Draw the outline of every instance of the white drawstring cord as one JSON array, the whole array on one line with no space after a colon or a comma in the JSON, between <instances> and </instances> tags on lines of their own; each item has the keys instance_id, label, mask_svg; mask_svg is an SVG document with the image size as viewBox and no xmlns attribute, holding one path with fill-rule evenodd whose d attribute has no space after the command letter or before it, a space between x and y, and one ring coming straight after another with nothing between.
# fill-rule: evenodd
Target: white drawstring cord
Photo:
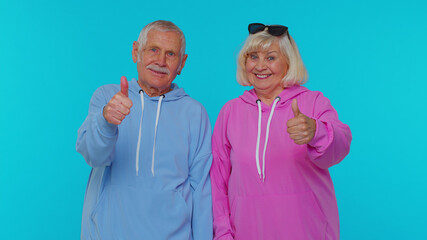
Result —
<instances>
[{"instance_id":1,"label":"white drawstring cord","mask_svg":"<svg viewBox=\"0 0 427 240\"><path fill-rule=\"evenodd\" d=\"M139 155L141 136L142 122L144 110L144 105L143 90L140 90L139 92L141 100L141 116L139 130L138 140L137 144L136 157L136 174L138 177L139 169Z\"/></svg>"},{"instance_id":2,"label":"white drawstring cord","mask_svg":"<svg viewBox=\"0 0 427 240\"><path fill-rule=\"evenodd\" d=\"M263 183L265 179L265 156L268 140L269 136L270 126L271 121L275 108L275 107L277 103L280 99L280 97L276 97L276 98L271 109L270 115L267 124L266 137L265 142L263 154L263 167L262 169Z\"/></svg>"},{"instance_id":3,"label":"white drawstring cord","mask_svg":"<svg viewBox=\"0 0 427 240\"><path fill-rule=\"evenodd\" d=\"M163 98L164 100L165 95L161 95L159 98L157 110L157 113L155 125L154 139L153 144L152 159L152 163L151 170L153 177L154 175L154 167L155 151L156 141L157 129L159 117L161 105Z\"/></svg>"},{"instance_id":4,"label":"white drawstring cord","mask_svg":"<svg viewBox=\"0 0 427 240\"><path fill-rule=\"evenodd\" d=\"M258 112L259 113L258 120L258 133L257 137L256 156L256 161L258 173L263 182L264 182L265 178L265 155L268 142L270 128L271 120L273 116L275 108L277 103L280 99L280 97L276 97L276 98L272 106L271 110L267 124L267 127L265 141L263 155L263 159L262 174L261 171L259 160L259 149L261 130L261 117L262 113L261 108L261 100L257 98Z\"/></svg>"},{"instance_id":5,"label":"white drawstring cord","mask_svg":"<svg viewBox=\"0 0 427 240\"><path fill-rule=\"evenodd\" d=\"M257 169L260 179L262 178L261 173L261 171L259 161L259 146L260 142L261 126L261 114L262 116L261 107L261 100L259 99L257 99L256 102L258 105L259 114L258 115L258 132L257 136L256 153L256 161Z\"/></svg>"}]
</instances>

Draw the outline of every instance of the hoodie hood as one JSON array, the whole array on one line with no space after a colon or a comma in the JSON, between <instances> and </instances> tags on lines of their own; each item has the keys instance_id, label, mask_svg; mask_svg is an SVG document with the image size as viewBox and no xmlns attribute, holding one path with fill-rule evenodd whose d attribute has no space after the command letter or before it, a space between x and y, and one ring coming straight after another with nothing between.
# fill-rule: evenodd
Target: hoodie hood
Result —
<instances>
[{"instance_id":1,"label":"hoodie hood","mask_svg":"<svg viewBox=\"0 0 427 240\"><path fill-rule=\"evenodd\" d=\"M184 89L183 88L179 88L177 84L173 83L172 82L171 87L172 90L165 94L164 95L164 99L161 101L166 102L175 101L182 98L189 95L184 91ZM142 90L140 86L135 78L133 78L130 83L129 86L129 90L130 94L134 94L139 95L140 91ZM148 96L144 91L142 91L145 100L158 101L160 97L161 96L152 97Z\"/></svg>"},{"instance_id":2,"label":"hoodie hood","mask_svg":"<svg viewBox=\"0 0 427 240\"><path fill-rule=\"evenodd\" d=\"M280 99L277 103L276 108L280 108L284 106L290 100L291 100L302 93L309 91L308 89L302 86L294 85L296 86L288 87L290 88L286 88L277 96L281 98ZM257 100L259 99L257 95L256 94L255 89L251 89L244 92L239 98L243 100L245 102L256 107L258 107ZM262 110L266 110L271 108L265 104L261 102L261 103Z\"/></svg>"}]
</instances>

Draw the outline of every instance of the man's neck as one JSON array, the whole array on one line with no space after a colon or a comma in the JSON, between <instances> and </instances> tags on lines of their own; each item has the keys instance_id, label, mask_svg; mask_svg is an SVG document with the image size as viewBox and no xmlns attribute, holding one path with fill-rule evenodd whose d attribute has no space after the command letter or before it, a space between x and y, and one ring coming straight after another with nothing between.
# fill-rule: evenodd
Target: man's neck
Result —
<instances>
[{"instance_id":1,"label":"man's neck","mask_svg":"<svg viewBox=\"0 0 427 240\"><path fill-rule=\"evenodd\" d=\"M142 83L142 82L138 80L138 83L139 85L142 89L149 97L153 97L160 96L169 92L173 90L172 89L170 85L164 88L155 88Z\"/></svg>"}]
</instances>

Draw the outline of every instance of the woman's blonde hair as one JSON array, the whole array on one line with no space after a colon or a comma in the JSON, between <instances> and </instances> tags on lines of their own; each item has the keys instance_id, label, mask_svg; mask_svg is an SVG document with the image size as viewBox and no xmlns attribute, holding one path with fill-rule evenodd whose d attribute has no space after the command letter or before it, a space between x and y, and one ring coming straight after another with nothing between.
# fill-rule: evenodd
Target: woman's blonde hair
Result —
<instances>
[{"instance_id":1,"label":"woman's blonde hair","mask_svg":"<svg viewBox=\"0 0 427 240\"><path fill-rule=\"evenodd\" d=\"M281 82L283 87L289 87L295 85L302 85L308 80L308 74L302 60L297 46L292 37L288 34L284 34L281 36L274 36L268 33L267 28L263 31L255 34L250 34L246 40L238 56L237 71L237 80L240 85L245 86L250 86L245 69L246 61L249 53L255 51L266 51L273 43L277 41L282 54L286 57L288 65L288 70Z\"/></svg>"}]
</instances>

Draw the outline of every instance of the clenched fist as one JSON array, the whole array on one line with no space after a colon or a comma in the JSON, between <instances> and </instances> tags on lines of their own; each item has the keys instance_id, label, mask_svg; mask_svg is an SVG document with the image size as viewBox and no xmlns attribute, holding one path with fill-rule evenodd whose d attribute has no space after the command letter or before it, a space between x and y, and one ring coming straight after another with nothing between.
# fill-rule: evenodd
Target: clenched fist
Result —
<instances>
[{"instance_id":1,"label":"clenched fist","mask_svg":"<svg viewBox=\"0 0 427 240\"><path fill-rule=\"evenodd\" d=\"M133 104L131 100L128 97L128 83L127 78L123 76L121 79L121 90L116 94L115 94L104 108L103 111L103 115L107 122L117 125L121 124L121 123L126 116L130 113L130 110Z\"/></svg>"},{"instance_id":2,"label":"clenched fist","mask_svg":"<svg viewBox=\"0 0 427 240\"><path fill-rule=\"evenodd\" d=\"M316 129L316 121L308 117L299 111L297 100L293 98L292 105L292 110L294 114L294 118L288 120L287 125L287 131L290 137L295 143L300 145L309 143L315 135Z\"/></svg>"}]
</instances>

